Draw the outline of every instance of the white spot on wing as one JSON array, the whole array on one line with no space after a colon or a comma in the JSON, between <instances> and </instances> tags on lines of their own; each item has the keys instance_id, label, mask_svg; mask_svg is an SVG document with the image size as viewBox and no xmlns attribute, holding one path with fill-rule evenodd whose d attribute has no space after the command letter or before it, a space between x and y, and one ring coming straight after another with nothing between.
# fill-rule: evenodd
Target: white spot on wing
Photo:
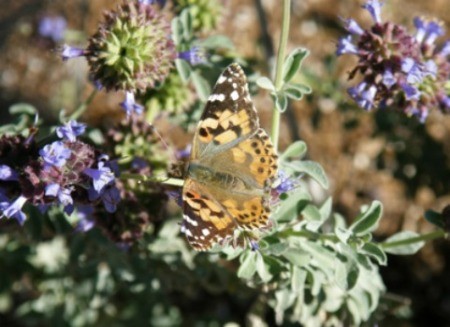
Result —
<instances>
[{"instance_id":1,"label":"white spot on wing","mask_svg":"<svg viewBox=\"0 0 450 327\"><path fill-rule=\"evenodd\" d=\"M202 229L202 233L204 236L208 236L210 233L210 232L207 228L203 228L205 229Z\"/></svg>"},{"instance_id":2,"label":"white spot on wing","mask_svg":"<svg viewBox=\"0 0 450 327\"><path fill-rule=\"evenodd\" d=\"M217 81L218 84L220 84L224 82L227 78L225 76L221 75Z\"/></svg>"},{"instance_id":3,"label":"white spot on wing","mask_svg":"<svg viewBox=\"0 0 450 327\"><path fill-rule=\"evenodd\" d=\"M221 102L225 100L225 95L223 94L212 94L208 97L208 101L217 101Z\"/></svg>"},{"instance_id":4,"label":"white spot on wing","mask_svg":"<svg viewBox=\"0 0 450 327\"><path fill-rule=\"evenodd\" d=\"M193 219L192 219L187 215L182 216L184 217L185 222L186 222L195 227L198 226L198 222Z\"/></svg>"},{"instance_id":5,"label":"white spot on wing","mask_svg":"<svg viewBox=\"0 0 450 327\"><path fill-rule=\"evenodd\" d=\"M239 94L235 89L230 95L231 99L235 101L239 98Z\"/></svg>"}]
</instances>

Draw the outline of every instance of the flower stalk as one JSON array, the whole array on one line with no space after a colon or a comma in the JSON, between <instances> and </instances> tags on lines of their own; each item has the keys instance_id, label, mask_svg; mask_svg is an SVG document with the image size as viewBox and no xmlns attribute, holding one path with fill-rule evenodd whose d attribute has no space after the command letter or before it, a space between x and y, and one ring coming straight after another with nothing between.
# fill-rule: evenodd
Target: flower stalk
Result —
<instances>
[{"instance_id":1,"label":"flower stalk","mask_svg":"<svg viewBox=\"0 0 450 327\"><path fill-rule=\"evenodd\" d=\"M278 91L282 89L283 83L283 63L285 58L285 54L288 38L289 32L290 18L290 14L291 0L283 0L283 7L282 26L277 56L275 78L275 90ZM274 108L272 118L271 138L275 150L278 150L279 131L280 127L281 113L277 108Z\"/></svg>"}]
</instances>

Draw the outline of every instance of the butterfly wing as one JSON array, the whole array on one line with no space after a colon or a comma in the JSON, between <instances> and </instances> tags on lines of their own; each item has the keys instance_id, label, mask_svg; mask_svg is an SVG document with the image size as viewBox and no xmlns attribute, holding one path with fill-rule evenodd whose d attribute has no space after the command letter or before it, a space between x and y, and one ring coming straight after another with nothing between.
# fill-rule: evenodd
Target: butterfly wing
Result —
<instances>
[{"instance_id":1,"label":"butterfly wing","mask_svg":"<svg viewBox=\"0 0 450 327\"><path fill-rule=\"evenodd\" d=\"M245 75L239 65L233 63L220 76L207 103L194 137L190 162L203 166L227 176L235 181L232 187L224 187L219 183L204 183L188 176L183 189L184 211L183 229L189 242L197 249L206 250L215 242L219 242L232 235L237 226L248 229L266 227L270 212L268 201L270 181L275 177L277 168L277 157L269 138L265 131L259 128L259 121L248 91Z\"/></svg>"}]
</instances>

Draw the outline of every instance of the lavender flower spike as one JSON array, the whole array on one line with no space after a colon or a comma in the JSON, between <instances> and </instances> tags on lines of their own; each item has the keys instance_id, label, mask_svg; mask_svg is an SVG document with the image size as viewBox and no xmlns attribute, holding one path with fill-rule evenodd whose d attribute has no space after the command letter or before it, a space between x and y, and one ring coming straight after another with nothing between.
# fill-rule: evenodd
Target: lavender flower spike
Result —
<instances>
[{"instance_id":1,"label":"lavender flower spike","mask_svg":"<svg viewBox=\"0 0 450 327\"><path fill-rule=\"evenodd\" d=\"M60 204L64 205L62 206L67 206L73 204L73 200L70 194L71 190L66 188L62 188L59 184L54 183L46 186L45 190L45 194L46 196L50 196L57 197Z\"/></svg>"},{"instance_id":2,"label":"lavender flower spike","mask_svg":"<svg viewBox=\"0 0 450 327\"><path fill-rule=\"evenodd\" d=\"M61 50L61 56L63 60L64 61L74 58L83 56L87 53L86 52L84 49L68 46L70 45L63 45L62 49Z\"/></svg>"},{"instance_id":3,"label":"lavender flower spike","mask_svg":"<svg viewBox=\"0 0 450 327\"><path fill-rule=\"evenodd\" d=\"M343 54L358 54L358 48L352 43L352 39L350 34L348 36L340 38L338 42L337 47L336 54L339 56Z\"/></svg>"},{"instance_id":4,"label":"lavender flower spike","mask_svg":"<svg viewBox=\"0 0 450 327\"><path fill-rule=\"evenodd\" d=\"M135 98L133 93L129 91L126 92L126 97L124 101L119 104L123 107L122 108L126 111L127 116L129 116L134 113L138 114L139 115L143 113L144 107L140 105L135 102Z\"/></svg>"},{"instance_id":5,"label":"lavender flower spike","mask_svg":"<svg viewBox=\"0 0 450 327\"><path fill-rule=\"evenodd\" d=\"M190 49L186 51L180 52L178 55L179 58L185 60L194 66L200 64L205 63L205 56L204 52L202 48L197 46L195 46Z\"/></svg>"},{"instance_id":6,"label":"lavender flower spike","mask_svg":"<svg viewBox=\"0 0 450 327\"><path fill-rule=\"evenodd\" d=\"M0 165L0 180L7 181L13 181L18 180L18 176L16 172L10 167L6 165Z\"/></svg>"},{"instance_id":7,"label":"lavender flower spike","mask_svg":"<svg viewBox=\"0 0 450 327\"><path fill-rule=\"evenodd\" d=\"M84 133L86 128L86 124L76 122L75 120L72 120L61 126L56 129L56 133L58 137L69 140L70 142L74 142L76 141L76 137Z\"/></svg>"},{"instance_id":8,"label":"lavender flower spike","mask_svg":"<svg viewBox=\"0 0 450 327\"><path fill-rule=\"evenodd\" d=\"M366 4L362 6L365 9L370 13L375 23L381 23L381 8L383 4L377 0L368 0Z\"/></svg>"},{"instance_id":9,"label":"lavender flower spike","mask_svg":"<svg viewBox=\"0 0 450 327\"><path fill-rule=\"evenodd\" d=\"M109 167L105 166L104 162L100 161L98 164L98 169L88 168L83 171L83 173L87 175L93 179L93 186L95 191L99 193L103 191L104 187L113 182L115 178L114 174Z\"/></svg>"},{"instance_id":10,"label":"lavender flower spike","mask_svg":"<svg viewBox=\"0 0 450 327\"><path fill-rule=\"evenodd\" d=\"M342 19L344 23L344 26L349 33L358 35L362 35L364 32L364 31L357 22L353 19Z\"/></svg>"},{"instance_id":11,"label":"lavender flower spike","mask_svg":"<svg viewBox=\"0 0 450 327\"><path fill-rule=\"evenodd\" d=\"M4 199L0 202L0 208L3 212L2 216L6 216L8 218L14 218L21 224L23 224L26 218L25 214L22 212L22 208L25 203L27 200L26 196L20 195L14 202L10 203Z\"/></svg>"},{"instance_id":12,"label":"lavender flower spike","mask_svg":"<svg viewBox=\"0 0 450 327\"><path fill-rule=\"evenodd\" d=\"M39 153L47 166L52 166L61 167L65 164L67 160L71 155L71 150L65 147L64 143L60 141L56 141L47 145L39 151Z\"/></svg>"}]
</instances>

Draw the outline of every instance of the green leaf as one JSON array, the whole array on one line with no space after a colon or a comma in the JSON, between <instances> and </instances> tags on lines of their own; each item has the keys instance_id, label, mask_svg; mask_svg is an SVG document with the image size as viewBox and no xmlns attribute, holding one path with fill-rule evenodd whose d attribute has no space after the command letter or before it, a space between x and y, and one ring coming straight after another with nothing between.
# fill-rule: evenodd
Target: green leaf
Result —
<instances>
[{"instance_id":1,"label":"green leaf","mask_svg":"<svg viewBox=\"0 0 450 327\"><path fill-rule=\"evenodd\" d=\"M305 220L318 222L317 221L321 222L321 215L319 210L316 206L312 204L309 204L305 206L305 208L301 211L302 215L305 219Z\"/></svg>"},{"instance_id":2,"label":"green leaf","mask_svg":"<svg viewBox=\"0 0 450 327\"><path fill-rule=\"evenodd\" d=\"M295 75L300 70L302 62L309 53L310 52L306 49L302 48L295 48L289 55L286 59L283 65L283 78L284 82L289 82Z\"/></svg>"},{"instance_id":3,"label":"green leaf","mask_svg":"<svg viewBox=\"0 0 450 327\"><path fill-rule=\"evenodd\" d=\"M306 271L295 266L294 265L292 269L291 284L291 288L293 292L303 292L305 285L307 275Z\"/></svg>"},{"instance_id":4,"label":"green leaf","mask_svg":"<svg viewBox=\"0 0 450 327\"><path fill-rule=\"evenodd\" d=\"M327 220L330 216L332 211L332 205L333 205L332 201L332 197L329 197L322 205L319 209L320 214L321 216L321 220L323 221Z\"/></svg>"},{"instance_id":5,"label":"green leaf","mask_svg":"<svg viewBox=\"0 0 450 327\"><path fill-rule=\"evenodd\" d=\"M259 77L256 82L259 87L270 91L275 91L275 87L272 81L268 78L263 76L264 77Z\"/></svg>"},{"instance_id":6,"label":"green leaf","mask_svg":"<svg viewBox=\"0 0 450 327\"><path fill-rule=\"evenodd\" d=\"M182 26L183 32L183 36L184 40L188 41L189 40L192 38L192 18L189 10L187 9L186 9L182 11L180 15L180 21Z\"/></svg>"},{"instance_id":7,"label":"green leaf","mask_svg":"<svg viewBox=\"0 0 450 327\"><path fill-rule=\"evenodd\" d=\"M181 59L175 59L175 65L177 69L178 73L181 78L185 83L188 81L191 74L191 68L189 64L185 60Z\"/></svg>"},{"instance_id":8,"label":"green leaf","mask_svg":"<svg viewBox=\"0 0 450 327\"><path fill-rule=\"evenodd\" d=\"M239 268L237 272L237 276L240 278L245 279L249 279L254 275L256 271L257 257L258 253L251 251L246 251L248 252L244 253L242 257L243 259Z\"/></svg>"},{"instance_id":9,"label":"green leaf","mask_svg":"<svg viewBox=\"0 0 450 327\"><path fill-rule=\"evenodd\" d=\"M436 212L432 210L427 210L424 215L425 219L432 224L440 228L444 229L444 219L441 213Z\"/></svg>"},{"instance_id":10,"label":"green leaf","mask_svg":"<svg viewBox=\"0 0 450 327\"><path fill-rule=\"evenodd\" d=\"M360 252L369 256L375 259L378 263L379 264L385 266L387 263L387 257L383 249L378 245L371 242L364 244Z\"/></svg>"},{"instance_id":11,"label":"green leaf","mask_svg":"<svg viewBox=\"0 0 450 327\"><path fill-rule=\"evenodd\" d=\"M200 99L204 102L206 102L211 91L208 82L200 75L196 72L192 71L191 75L194 86L198 94Z\"/></svg>"},{"instance_id":12,"label":"green leaf","mask_svg":"<svg viewBox=\"0 0 450 327\"><path fill-rule=\"evenodd\" d=\"M35 107L29 104L25 103L19 103L12 105L9 107L9 111L11 115L19 115L24 114L28 115L33 116L37 113L37 111Z\"/></svg>"},{"instance_id":13,"label":"green leaf","mask_svg":"<svg viewBox=\"0 0 450 327\"><path fill-rule=\"evenodd\" d=\"M271 280L273 276L272 275L269 270L267 265L264 260L263 256L258 252L256 263L256 270L262 281L266 283L267 282Z\"/></svg>"},{"instance_id":14,"label":"green leaf","mask_svg":"<svg viewBox=\"0 0 450 327\"><path fill-rule=\"evenodd\" d=\"M182 26L178 17L176 17L171 21L172 39L174 41L175 45L179 45L181 43L183 31L181 30L183 30Z\"/></svg>"},{"instance_id":15,"label":"green leaf","mask_svg":"<svg viewBox=\"0 0 450 327\"><path fill-rule=\"evenodd\" d=\"M212 49L216 50L218 48L226 49L230 49L230 50L234 48L234 45L232 41L227 37L223 35L216 35L208 37L207 38L199 42L196 43L203 48L208 49Z\"/></svg>"},{"instance_id":16,"label":"green leaf","mask_svg":"<svg viewBox=\"0 0 450 327\"><path fill-rule=\"evenodd\" d=\"M334 231L339 240L343 243L346 244L351 236L352 236L352 232L345 228L344 228L337 226Z\"/></svg>"},{"instance_id":17,"label":"green leaf","mask_svg":"<svg viewBox=\"0 0 450 327\"><path fill-rule=\"evenodd\" d=\"M350 227L354 234L358 236L363 236L361 235L367 234L373 231L377 228L382 215L382 204L378 201L373 201L370 207L364 212L360 215Z\"/></svg>"},{"instance_id":18,"label":"green leaf","mask_svg":"<svg viewBox=\"0 0 450 327\"><path fill-rule=\"evenodd\" d=\"M298 249L290 248L281 255L286 258L289 262L296 266L301 267L302 267L309 263L311 257L309 253L305 251Z\"/></svg>"},{"instance_id":19,"label":"green leaf","mask_svg":"<svg viewBox=\"0 0 450 327\"><path fill-rule=\"evenodd\" d=\"M287 109L288 103L288 99L286 95L282 92L280 92L275 95L276 94L272 94L272 96L274 99L275 105L277 109L278 110L282 113Z\"/></svg>"},{"instance_id":20,"label":"green leaf","mask_svg":"<svg viewBox=\"0 0 450 327\"><path fill-rule=\"evenodd\" d=\"M303 97L303 93L297 89L293 88L289 88L288 86L284 88L283 89L283 90L287 97L289 98L297 101L302 99Z\"/></svg>"},{"instance_id":21,"label":"green leaf","mask_svg":"<svg viewBox=\"0 0 450 327\"><path fill-rule=\"evenodd\" d=\"M351 289L355 286L359 273L358 266L355 261L346 258L347 262L338 260L338 258L335 262L335 276L334 274L336 284L343 290L346 291Z\"/></svg>"},{"instance_id":22,"label":"green leaf","mask_svg":"<svg viewBox=\"0 0 450 327\"><path fill-rule=\"evenodd\" d=\"M299 159L303 158L307 151L307 146L305 142L301 141L296 141L288 146L288 147L283 153L280 157L281 162L282 161L286 161L288 159L296 157L301 158Z\"/></svg>"},{"instance_id":23,"label":"green leaf","mask_svg":"<svg viewBox=\"0 0 450 327\"><path fill-rule=\"evenodd\" d=\"M302 189L298 189L294 192L291 192L285 200L282 200L281 204L278 209L274 214L274 220L281 222L290 221L297 218L300 209L304 207L310 201L310 197L309 193Z\"/></svg>"},{"instance_id":24,"label":"green leaf","mask_svg":"<svg viewBox=\"0 0 450 327\"><path fill-rule=\"evenodd\" d=\"M384 242L381 245L385 252L393 254L402 255L411 255L417 252L425 245L425 241L419 241L406 244L403 242L410 239L419 237L420 234L410 231L402 231L390 237Z\"/></svg>"},{"instance_id":25,"label":"green leaf","mask_svg":"<svg viewBox=\"0 0 450 327\"><path fill-rule=\"evenodd\" d=\"M311 161L294 161L292 162L286 163L287 166L298 172L307 174L320 184L323 188L328 189L329 183L327 177L322 167L318 163Z\"/></svg>"}]
</instances>

